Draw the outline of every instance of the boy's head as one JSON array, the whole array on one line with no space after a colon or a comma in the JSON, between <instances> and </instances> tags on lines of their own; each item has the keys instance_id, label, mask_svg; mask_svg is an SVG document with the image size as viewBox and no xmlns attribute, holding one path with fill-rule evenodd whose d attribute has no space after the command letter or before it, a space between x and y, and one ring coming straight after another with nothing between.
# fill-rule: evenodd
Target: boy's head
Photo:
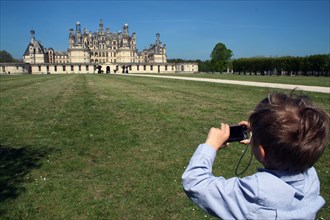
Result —
<instances>
[{"instance_id":1,"label":"boy's head","mask_svg":"<svg viewBox=\"0 0 330 220\"><path fill-rule=\"evenodd\" d=\"M313 106L311 100L305 96L297 96L280 93L270 94L270 95L259 103L249 117L252 133L252 145L254 148L262 145L265 154L263 162L266 168L283 171L297 172L301 172L314 165L325 149L328 141L330 126L330 119L328 114L320 108Z\"/></svg>"}]
</instances>

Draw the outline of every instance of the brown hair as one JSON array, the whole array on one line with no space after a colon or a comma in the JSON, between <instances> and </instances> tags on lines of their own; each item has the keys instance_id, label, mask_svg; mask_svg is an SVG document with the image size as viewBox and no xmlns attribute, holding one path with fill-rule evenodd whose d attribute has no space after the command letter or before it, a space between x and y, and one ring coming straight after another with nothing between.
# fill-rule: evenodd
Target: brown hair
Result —
<instances>
[{"instance_id":1,"label":"brown hair","mask_svg":"<svg viewBox=\"0 0 330 220\"><path fill-rule=\"evenodd\" d=\"M290 95L282 93L270 94L256 106L249 118L252 132L252 146L262 145L265 151L265 155L264 164L266 168L283 171L298 172L302 172L312 166L317 161L324 151L329 140L330 120L329 115L323 110L313 105L310 99L306 96L302 96Z\"/></svg>"}]
</instances>

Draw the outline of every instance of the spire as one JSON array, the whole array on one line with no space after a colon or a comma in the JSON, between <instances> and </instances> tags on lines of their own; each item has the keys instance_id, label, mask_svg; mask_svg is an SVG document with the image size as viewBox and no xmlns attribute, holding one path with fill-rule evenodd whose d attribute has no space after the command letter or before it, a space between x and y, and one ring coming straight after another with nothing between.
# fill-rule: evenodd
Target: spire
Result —
<instances>
[{"instance_id":1,"label":"spire","mask_svg":"<svg viewBox=\"0 0 330 220\"><path fill-rule=\"evenodd\" d=\"M76 24L76 31L77 33L81 33L81 26L79 21L77 21Z\"/></svg>"},{"instance_id":2,"label":"spire","mask_svg":"<svg viewBox=\"0 0 330 220\"><path fill-rule=\"evenodd\" d=\"M102 19L100 19L99 28L99 33L103 34L104 32L103 23Z\"/></svg>"},{"instance_id":3,"label":"spire","mask_svg":"<svg viewBox=\"0 0 330 220\"><path fill-rule=\"evenodd\" d=\"M129 34L128 29L128 25L126 22L123 27L123 34L128 36Z\"/></svg>"},{"instance_id":4,"label":"spire","mask_svg":"<svg viewBox=\"0 0 330 220\"><path fill-rule=\"evenodd\" d=\"M35 42L35 31L33 29L30 31L31 39L31 44L34 40Z\"/></svg>"},{"instance_id":5,"label":"spire","mask_svg":"<svg viewBox=\"0 0 330 220\"><path fill-rule=\"evenodd\" d=\"M76 23L76 31L75 36L74 45L80 45L81 43L81 25L79 21L77 22Z\"/></svg>"},{"instance_id":6,"label":"spire","mask_svg":"<svg viewBox=\"0 0 330 220\"><path fill-rule=\"evenodd\" d=\"M158 33L156 33L156 45L160 45L160 34Z\"/></svg>"}]
</instances>

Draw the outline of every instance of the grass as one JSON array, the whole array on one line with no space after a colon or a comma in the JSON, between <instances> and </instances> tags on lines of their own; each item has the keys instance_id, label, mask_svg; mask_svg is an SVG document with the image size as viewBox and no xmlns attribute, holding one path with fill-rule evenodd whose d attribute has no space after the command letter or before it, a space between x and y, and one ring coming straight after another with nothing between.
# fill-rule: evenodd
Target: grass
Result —
<instances>
[{"instance_id":1,"label":"grass","mask_svg":"<svg viewBox=\"0 0 330 220\"><path fill-rule=\"evenodd\" d=\"M100 218L113 219L199 219L212 218L199 209L185 196L181 186L181 176L191 156L198 144L204 141L210 127L223 122L234 124L247 117L251 109L268 93L270 89L178 80L137 77L126 77L110 75L30 75L28 76L0 76L0 215L5 219L96 219ZM220 152L214 164L214 174L229 177L234 176L235 166L244 147L237 144L233 144ZM321 194L330 202L329 154L327 150L316 166L321 182ZM329 94L307 93L318 104L330 112ZM330 207L327 203L317 216L324 219L330 218ZM258 165L255 159L245 175L252 174ZM313 78L305 78L306 82Z\"/></svg>"}]
</instances>

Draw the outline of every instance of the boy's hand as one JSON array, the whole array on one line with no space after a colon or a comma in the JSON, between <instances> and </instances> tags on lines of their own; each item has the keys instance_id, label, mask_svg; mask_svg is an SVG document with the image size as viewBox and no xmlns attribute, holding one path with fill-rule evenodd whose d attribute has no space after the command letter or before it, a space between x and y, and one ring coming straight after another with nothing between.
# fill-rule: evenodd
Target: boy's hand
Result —
<instances>
[{"instance_id":1,"label":"boy's hand","mask_svg":"<svg viewBox=\"0 0 330 220\"><path fill-rule=\"evenodd\" d=\"M221 127L220 128L216 128L212 127L209 131L207 139L205 143L213 147L216 151L221 148L225 146L225 142L228 140L230 133L230 129L228 124L225 124L221 123Z\"/></svg>"},{"instance_id":2,"label":"boy's hand","mask_svg":"<svg viewBox=\"0 0 330 220\"><path fill-rule=\"evenodd\" d=\"M238 123L240 124L238 125L242 125L246 126L249 131L251 130L250 125L247 121L242 121ZM250 144L250 141L251 140L248 139L240 141L241 144L246 144L244 145Z\"/></svg>"}]
</instances>

